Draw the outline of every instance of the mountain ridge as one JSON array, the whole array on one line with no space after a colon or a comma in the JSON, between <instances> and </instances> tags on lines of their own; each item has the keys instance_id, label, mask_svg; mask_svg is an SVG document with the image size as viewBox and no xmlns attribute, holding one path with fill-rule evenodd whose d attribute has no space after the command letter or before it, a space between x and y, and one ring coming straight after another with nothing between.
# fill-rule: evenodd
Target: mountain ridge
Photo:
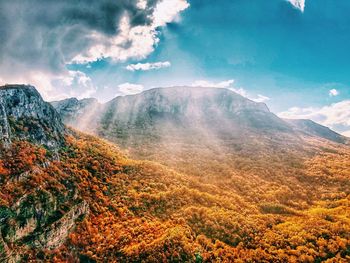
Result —
<instances>
[{"instance_id":1,"label":"mountain ridge","mask_svg":"<svg viewBox=\"0 0 350 263\"><path fill-rule=\"evenodd\" d=\"M182 134L178 135L182 142L170 135L170 141L146 143L141 146L145 149L155 146L154 153L162 156L173 165L165 166L155 162L129 159L115 144L68 128L64 136L64 144L54 149L48 147L40 141L21 136L21 130L14 129L13 139L9 145L2 147L4 140L0 138L0 261L5 262L160 262L301 262L350 260L350 224L349 211L350 197L349 163L350 151L348 146L316 137L280 137L284 132L273 133L268 130L259 137L254 136L255 127L251 127L246 141L223 138L223 145L204 144L215 137L208 133L206 138L197 138L198 134L204 135L203 130L183 142ZM186 107L178 109L160 103L149 116L151 121L173 120L178 116L179 124L187 124L178 113L188 114ZM211 116L237 117L229 111L230 99L220 106L225 110L217 112L198 101ZM7 96L6 113L15 109L26 112L29 104L25 103L17 107L11 96ZM158 117L158 113L163 111L164 105L170 115ZM11 127L17 127L21 120L14 119ZM47 106L38 99L36 106ZM52 158L52 151L56 151L59 158ZM34 117L38 118L42 109L34 113ZM143 108L136 105L134 113ZM177 156L173 150L180 150Z\"/></svg>"},{"instance_id":2,"label":"mountain ridge","mask_svg":"<svg viewBox=\"0 0 350 263\"><path fill-rule=\"evenodd\" d=\"M283 119L289 123L294 127L305 133L321 137L329 140L332 141L340 143L345 143L349 141L346 137L332 130L328 127L324 126L313 121L308 119Z\"/></svg>"},{"instance_id":3,"label":"mountain ridge","mask_svg":"<svg viewBox=\"0 0 350 263\"><path fill-rule=\"evenodd\" d=\"M313 133L304 125L297 125L296 121L279 119L275 114L271 113L269 109L265 103L258 103L250 100L232 91L225 89L194 87L183 87L156 88L144 91L141 93L133 95L119 96L103 104L99 103L97 107L88 103L84 103L75 113L74 119L70 118L69 114L66 114L62 108L64 101L53 102L54 106L62 116L66 123L74 127L79 129L79 118L85 119L92 107L94 112L91 127L85 125L83 130L92 130L98 135L98 127L101 121L110 122L119 118L126 118L130 123L130 117L140 113L129 113L129 116L123 116L127 110L133 109L144 100L145 104L149 101L149 105L144 105L140 111L152 112L157 113L172 114L176 111L179 112L185 108L180 104L187 104L186 99L193 90L198 96L209 97L216 93L221 93L234 98L243 103L231 108L234 113L244 115L244 111L250 107L257 112L270 113L273 118L265 122L265 126L271 122L278 123L277 128L280 127L291 132L295 131L303 133L310 136L316 136L336 142L341 143L345 143L349 140L345 137L331 130L325 135L325 127L319 124L316 127L315 124ZM176 98L173 101L165 100L170 97ZM320 129L324 132L317 132L315 129ZM259 123L259 119L255 119L255 123ZM216 104L219 108L224 105ZM163 103L163 105L157 105L157 103ZM180 103L181 96L183 100ZM239 109L243 109L241 113ZM111 125L106 123L107 126ZM161 101L162 97L164 101ZM95 101L93 104L97 104ZM88 120L87 122L91 124Z\"/></svg>"},{"instance_id":4,"label":"mountain ridge","mask_svg":"<svg viewBox=\"0 0 350 263\"><path fill-rule=\"evenodd\" d=\"M51 104L44 101L38 91L33 86L27 85L19 85L16 84L12 85L0 86L0 121L1 127L0 134L0 138L10 143L12 139L18 139L29 140L46 146L50 148L57 148L64 140L64 136L65 129L60 116Z\"/></svg>"}]
</instances>

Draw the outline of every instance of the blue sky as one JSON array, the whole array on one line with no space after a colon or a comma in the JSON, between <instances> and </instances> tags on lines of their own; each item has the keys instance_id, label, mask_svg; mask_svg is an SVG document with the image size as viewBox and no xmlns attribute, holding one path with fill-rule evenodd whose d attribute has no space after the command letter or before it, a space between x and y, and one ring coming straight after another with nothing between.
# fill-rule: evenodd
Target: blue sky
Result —
<instances>
[{"instance_id":1,"label":"blue sky","mask_svg":"<svg viewBox=\"0 0 350 263\"><path fill-rule=\"evenodd\" d=\"M280 0L263 1L259 0L220 0L215 2L208 0L192 0L189 7L182 13L179 22L170 24L162 30L160 41L153 53L143 60L133 60L120 64L113 64L104 62L93 63L91 68L75 67L91 76L98 86L108 86L111 90L116 88L118 84L126 82L144 85L147 88L159 86L171 86L191 83L199 79L215 82L234 79L236 87L241 87L251 94L263 94L271 99L266 103L276 112L282 111L294 106L306 107L311 106L316 107L349 98L350 70L350 2L346 0L307 0L304 13L294 7L286 1ZM145 62L170 61L171 67L157 70L131 72L124 69L128 63ZM330 89L336 89L340 95L329 96Z\"/></svg>"},{"instance_id":2,"label":"blue sky","mask_svg":"<svg viewBox=\"0 0 350 263\"><path fill-rule=\"evenodd\" d=\"M153 1L139 0L122 0L111 12L103 13L104 8L99 3L111 1L93 2L97 6L90 9L88 1L61 1L79 15L72 16L70 11L68 19L64 8L56 20L42 19L42 12L35 21L36 13L30 13L31 39L44 39L44 49L41 41L37 50L19 46L21 63L16 63L17 55L3 57L10 61L9 65L25 65L25 61L31 62L30 75L23 77L23 69L19 78L12 70L0 76L3 81L18 79L36 84L46 99L54 99L73 96L82 97L93 96L104 102L118 95L134 93L154 87L163 87L179 85L207 85L230 88L251 99L267 103L271 110L283 117L298 118L310 118L350 135L350 68L350 0L286 0L157 0ZM15 29L26 27L10 17L6 20ZM0 53L12 54L11 45L0 45ZM42 5L47 5L45 10L57 10L57 5L43 1ZM42 54L38 68L34 70L32 59L38 60L38 54ZM82 9L93 13L81 17ZM0 69L5 73L7 68L0 63ZM0 10L7 10L5 4L0 4ZM7 4L11 10L19 7ZM6 28L0 28L0 32L7 33ZM24 6L19 0L20 9ZM99 23L95 23L97 16Z\"/></svg>"}]
</instances>

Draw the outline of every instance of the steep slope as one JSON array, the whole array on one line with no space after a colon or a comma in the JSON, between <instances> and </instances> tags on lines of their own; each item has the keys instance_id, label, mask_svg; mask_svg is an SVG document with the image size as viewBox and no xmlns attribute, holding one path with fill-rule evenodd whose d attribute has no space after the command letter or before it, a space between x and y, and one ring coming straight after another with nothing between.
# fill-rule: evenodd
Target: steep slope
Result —
<instances>
[{"instance_id":1,"label":"steep slope","mask_svg":"<svg viewBox=\"0 0 350 263\"><path fill-rule=\"evenodd\" d=\"M78 129L90 132L116 143L126 150L133 158L152 160L169 166L181 172L190 173L205 177L220 177L223 184L222 178L230 178L233 170L240 169L265 169L266 163L272 163L266 176L272 175L279 164L287 167L300 165L305 159L323 150L321 146L329 142L344 143L348 141L344 137L331 135L329 130L326 135L324 127L313 125L312 133L309 127L294 124L281 119L269 111L265 103L256 103L226 89L185 87L175 87L173 88L160 88L149 90L137 95L118 97L107 103L99 106L97 110L91 114L89 107L85 107L81 114L77 115L77 121L68 123ZM279 182L283 180L283 175L273 177ZM60 109L60 103L55 103L56 108Z\"/></svg>"},{"instance_id":2,"label":"steep slope","mask_svg":"<svg viewBox=\"0 0 350 263\"><path fill-rule=\"evenodd\" d=\"M312 136L314 136L326 139L335 142L341 143L345 143L349 141L349 139L333 131L327 127L321 125L310 120L304 119L285 119L285 121L291 124L294 128L300 132L308 134Z\"/></svg>"},{"instance_id":3,"label":"steep slope","mask_svg":"<svg viewBox=\"0 0 350 263\"><path fill-rule=\"evenodd\" d=\"M75 98L66 99L61 101L55 101L50 103L56 110L60 115L65 124L72 126L78 127L82 130L88 130L91 123L90 121L95 117L99 115L99 111L101 110L101 106L96 99L85 99L79 100Z\"/></svg>"},{"instance_id":4,"label":"steep slope","mask_svg":"<svg viewBox=\"0 0 350 263\"><path fill-rule=\"evenodd\" d=\"M259 157L256 153L251 160L245 155L230 156L236 164L229 168L229 173L224 172L226 164L214 165L219 180L210 176L203 181L206 172L201 166L197 168L203 177L180 173L153 162L131 160L125 157L115 145L94 137L70 131L57 153L60 157L53 160L51 148L44 149L39 141L29 143L14 134L11 143L0 150L0 231L0 262L49 262L240 262L319 262L328 260L332 262L350 261L350 213L349 209L350 179L350 150L348 146L323 140L308 141L309 145L322 146L324 150L311 158L304 156L294 163L289 152L284 152L285 156L281 157L272 150ZM190 155L191 162L203 164L207 159L200 163ZM284 158L290 162L279 163Z\"/></svg>"},{"instance_id":5,"label":"steep slope","mask_svg":"<svg viewBox=\"0 0 350 263\"><path fill-rule=\"evenodd\" d=\"M118 97L105 104L100 104L93 99L78 100L74 98L61 101L51 102L63 118L64 122L78 129L92 131L99 135L118 142L127 144L138 140L151 139L162 140L167 137L182 139L190 134L203 135L208 134L224 139L238 138L244 140L251 136L269 135L274 136L287 135L297 141L299 135L317 137L340 143L347 143L347 138L336 133L327 128L309 120L284 120L271 113L265 103L257 103L243 97L229 90L225 89L186 87L175 87L171 88L160 88L148 90L140 94Z\"/></svg>"},{"instance_id":6,"label":"steep slope","mask_svg":"<svg viewBox=\"0 0 350 263\"><path fill-rule=\"evenodd\" d=\"M15 243L38 249L50 249L58 247L65 242L68 235L75 226L75 222L82 216L88 213L87 203L79 197L77 185L69 178L58 175L49 166L60 158L59 152L66 144L66 130L59 115L51 105L43 100L39 93L32 86L20 85L8 85L0 87L0 117L1 121L0 140L0 186L1 190L0 197L0 262L16 262L21 259L21 255L16 254Z\"/></svg>"},{"instance_id":7,"label":"steep slope","mask_svg":"<svg viewBox=\"0 0 350 263\"><path fill-rule=\"evenodd\" d=\"M218 187L213 184L202 183L198 178L177 173L155 163L129 160L123 156L115 146L90 136L75 133L73 137L68 137L66 146L60 151L60 161L43 166L50 158L48 153L40 152L37 147L23 142L11 146L18 151L2 155L1 173L4 179L1 183L1 227L0 254L2 262L13 260L49 262L219 262L309 262L331 260L345 262L350 259L349 174L349 149L338 149L339 153L328 153L309 160L308 167L299 178L304 188L297 188L293 196L284 196L285 186L274 184L266 196L260 188L247 188L242 195L237 195L233 189ZM22 151L31 152L34 157L31 162L19 161L26 166L21 172L27 174L17 181L17 166L11 165L13 156L18 156ZM289 200L290 206L276 200L282 197ZM292 202L297 203L300 209L291 208ZM309 201L322 198L321 202L314 203ZM67 201L55 205L57 199ZM34 196L31 189L37 189ZM67 195L76 196L70 200Z\"/></svg>"},{"instance_id":8,"label":"steep slope","mask_svg":"<svg viewBox=\"0 0 350 263\"><path fill-rule=\"evenodd\" d=\"M187 134L196 133L210 133L222 137L228 136L233 137L241 137L245 133L265 133L283 131L292 132L289 126L283 121L270 112L265 104L251 101L233 92L226 89L195 88L189 87L175 87L173 88L164 88L154 89L132 96L118 97L107 104L104 115L101 120L101 129L98 131L111 138L126 139L140 135L143 136L147 135L161 138L169 136L174 138L179 133L182 137L185 129Z\"/></svg>"},{"instance_id":9,"label":"steep slope","mask_svg":"<svg viewBox=\"0 0 350 263\"><path fill-rule=\"evenodd\" d=\"M256 138L262 140L266 139L281 143L289 142L295 145L302 144L302 137L311 137L324 139L339 143L349 142L347 138L336 133L325 127L308 120L284 120L271 113L265 104L254 102L226 89L183 87L174 87L172 88L160 88L148 90L140 94L118 97L105 104L99 104L96 100L90 99L78 100L73 98L63 101L51 102L67 124L80 130L92 132L126 147L133 146L147 142L157 143L165 141L169 143L176 141L193 143L198 140L201 144L212 141L226 145L227 141L237 140L242 145Z\"/></svg>"},{"instance_id":10,"label":"steep slope","mask_svg":"<svg viewBox=\"0 0 350 263\"><path fill-rule=\"evenodd\" d=\"M44 145L47 147L54 148L59 146L62 142L64 138L64 125L62 124L60 116L49 103L45 102L33 86L19 85L6 85L0 87L0 138L8 143L15 139L21 139Z\"/></svg>"}]
</instances>

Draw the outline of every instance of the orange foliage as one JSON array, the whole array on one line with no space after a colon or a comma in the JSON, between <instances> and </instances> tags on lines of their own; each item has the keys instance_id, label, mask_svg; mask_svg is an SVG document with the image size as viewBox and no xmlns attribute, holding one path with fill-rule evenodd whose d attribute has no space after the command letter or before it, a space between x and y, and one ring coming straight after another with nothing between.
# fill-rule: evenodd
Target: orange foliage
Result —
<instances>
[{"instance_id":1,"label":"orange foliage","mask_svg":"<svg viewBox=\"0 0 350 263\"><path fill-rule=\"evenodd\" d=\"M338 152L319 155L311 159L304 158L305 165L298 167L280 167L276 165L259 171L257 164L249 169L231 168L230 176L218 181L218 176L212 179L190 174L180 173L153 162L130 160L123 155L116 146L90 136L80 134L67 138L67 145L60 153L60 161L54 161L40 148L22 142L14 144L13 148L3 155L0 166L8 172L8 183L1 183L3 202L10 206L25 193L38 186L48 191L69 192L68 185L74 186L80 199L86 200L91 211L69 236L65 244L55 251L45 251L46 261L63 262L94 260L98 262L310 262L321 261L338 262L350 260L350 199L348 186L350 179L349 149L341 148ZM29 259L35 260L37 251L28 247ZM259 160L260 168L264 166L264 160ZM219 167L213 165L211 173ZM241 165L246 161L237 159ZM10 181L18 175L20 179ZM51 165L45 165L49 160Z\"/></svg>"}]
</instances>

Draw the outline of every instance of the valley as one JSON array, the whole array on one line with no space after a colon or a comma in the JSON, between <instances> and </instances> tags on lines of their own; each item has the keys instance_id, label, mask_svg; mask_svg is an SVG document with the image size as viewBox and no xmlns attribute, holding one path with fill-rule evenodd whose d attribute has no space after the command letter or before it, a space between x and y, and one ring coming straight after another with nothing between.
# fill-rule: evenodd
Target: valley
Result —
<instances>
[{"instance_id":1,"label":"valley","mask_svg":"<svg viewBox=\"0 0 350 263\"><path fill-rule=\"evenodd\" d=\"M194 89L154 90L129 97L120 97L104 105L91 101L70 100L69 107L57 102L53 103L56 110L42 99L33 87L6 86L0 88L1 149L0 160L0 219L1 225L0 256L2 261L81 262L348 262L350 258L350 149L347 138L314 123L290 124L271 113L265 104L258 104L226 90L209 89L204 92ZM39 112L53 112L45 118ZM60 115L68 126L63 126Z\"/></svg>"}]
</instances>

